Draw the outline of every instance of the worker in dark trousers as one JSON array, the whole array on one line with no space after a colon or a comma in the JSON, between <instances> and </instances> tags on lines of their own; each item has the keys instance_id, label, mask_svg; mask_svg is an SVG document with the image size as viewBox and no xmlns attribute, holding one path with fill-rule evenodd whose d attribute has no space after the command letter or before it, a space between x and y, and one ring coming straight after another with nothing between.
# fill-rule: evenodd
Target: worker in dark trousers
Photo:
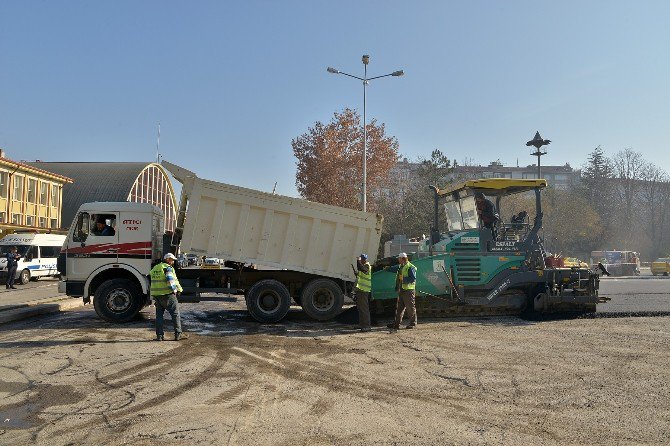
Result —
<instances>
[{"instance_id":1,"label":"worker in dark trousers","mask_svg":"<svg viewBox=\"0 0 670 446\"><path fill-rule=\"evenodd\" d=\"M409 261L406 253L400 253L398 257L399 264L386 268L391 272L396 272L396 288L398 291L398 296L396 306L396 313L394 322L386 326L392 330L398 330L406 309L409 321L405 329L412 329L416 327L417 323L417 318L415 302L415 292L417 268Z\"/></svg>"},{"instance_id":2,"label":"worker in dark trousers","mask_svg":"<svg viewBox=\"0 0 670 446\"><path fill-rule=\"evenodd\" d=\"M21 257L17 252L17 246L12 246L9 251L6 255L7 263L7 274L6 289L17 289L14 285L16 273L17 271L18 261Z\"/></svg>"},{"instance_id":3,"label":"worker in dark trousers","mask_svg":"<svg viewBox=\"0 0 670 446\"><path fill-rule=\"evenodd\" d=\"M171 253L164 255L164 262L158 264L151 269L151 284L150 293L155 302L156 312L156 341L164 341L164 333L163 329L164 321L164 312L167 310L171 315L174 327L174 340L177 341L188 338L186 334L182 333L179 305L177 297L183 290L178 280L174 270L174 264L176 257Z\"/></svg>"},{"instance_id":4,"label":"worker in dark trousers","mask_svg":"<svg viewBox=\"0 0 670 446\"><path fill-rule=\"evenodd\" d=\"M371 325L369 303L372 287L372 274L371 267L366 254L361 254L357 259L357 280L355 288L356 288L356 302L358 310L360 332L367 332L371 331Z\"/></svg>"}]
</instances>

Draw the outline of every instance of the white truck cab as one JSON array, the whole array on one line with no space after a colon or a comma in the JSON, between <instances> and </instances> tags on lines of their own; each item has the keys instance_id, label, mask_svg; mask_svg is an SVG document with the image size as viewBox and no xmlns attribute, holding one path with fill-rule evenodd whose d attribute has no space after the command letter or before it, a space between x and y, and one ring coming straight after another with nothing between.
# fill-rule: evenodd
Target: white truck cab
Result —
<instances>
[{"instance_id":1,"label":"white truck cab","mask_svg":"<svg viewBox=\"0 0 670 446\"><path fill-rule=\"evenodd\" d=\"M57 260L65 239L65 235L49 234L40 234L32 233L21 233L9 234L0 240L0 276L5 277L7 274L7 260L6 255L12 247L17 247L17 253L22 257L18 262L16 274L16 278L22 284L26 284L30 280L37 280L41 277L58 276L57 264Z\"/></svg>"},{"instance_id":2,"label":"white truck cab","mask_svg":"<svg viewBox=\"0 0 670 446\"><path fill-rule=\"evenodd\" d=\"M116 202L94 202L81 205L65 241L58 267L63 279L59 285L59 291L71 296L82 296L85 302L90 302L90 297L95 295L94 304L97 313L106 320L122 322L133 318L141 308L149 303L149 282L147 276L150 271L152 259L161 259L164 224L163 211L156 206L146 203Z\"/></svg>"}]
</instances>

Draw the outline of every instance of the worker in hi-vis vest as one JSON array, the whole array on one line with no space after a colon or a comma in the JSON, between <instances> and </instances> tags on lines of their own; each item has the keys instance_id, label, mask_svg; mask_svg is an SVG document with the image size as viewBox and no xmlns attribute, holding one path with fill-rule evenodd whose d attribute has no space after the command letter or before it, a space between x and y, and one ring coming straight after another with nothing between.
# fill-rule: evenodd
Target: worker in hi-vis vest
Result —
<instances>
[{"instance_id":1,"label":"worker in hi-vis vest","mask_svg":"<svg viewBox=\"0 0 670 446\"><path fill-rule=\"evenodd\" d=\"M366 254L361 254L357 259L357 277L355 294L357 307L358 309L360 331L365 332L371 331L371 324L369 304L369 300L371 295L372 283L372 270Z\"/></svg>"},{"instance_id":2,"label":"worker in hi-vis vest","mask_svg":"<svg viewBox=\"0 0 670 446\"><path fill-rule=\"evenodd\" d=\"M179 305L177 297L183 290L177 278L174 268L174 264L176 257L171 253L164 255L164 261L156 265L152 268L150 273L151 281L150 293L154 301L156 309L156 341L164 341L164 313L166 310L170 313L174 327L174 337L175 341L189 337L182 332Z\"/></svg>"},{"instance_id":3,"label":"worker in hi-vis vest","mask_svg":"<svg viewBox=\"0 0 670 446\"><path fill-rule=\"evenodd\" d=\"M415 328L417 324L417 317L415 303L415 289L417 268L409 261L406 253L400 253L398 257L399 264L386 268L391 272L396 272L396 288L398 291L398 296L396 304L396 313L394 322L386 326L392 330L397 330L402 320L406 308L409 322L406 328L411 329Z\"/></svg>"}]
</instances>

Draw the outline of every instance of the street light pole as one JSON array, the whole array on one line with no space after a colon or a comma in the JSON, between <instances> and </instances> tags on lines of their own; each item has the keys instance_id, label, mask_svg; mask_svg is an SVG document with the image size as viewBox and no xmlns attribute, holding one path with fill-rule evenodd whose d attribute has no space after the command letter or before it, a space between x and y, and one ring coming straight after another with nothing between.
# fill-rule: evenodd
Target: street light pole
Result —
<instances>
[{"instance_id":1,"label":"street light pole","mask_svg":"<svg viewBox=\"0 0 670 446\"><path fill-rule=\"evenodd\" d=\"M362 61L364 65L364 76L363 78L346 73L331 67L326 68L328 72L334 74L341 74L362 81L363 85L363 125L364 141L362 161L362 210L367 212L367 138L366 115L366 88L370 80L391 76L398 77L405 75L403 70L398 70L391 73L370 78L367 77L367 66L369 62L369 55L362 55Z\"/></svg>"}]
</instances>

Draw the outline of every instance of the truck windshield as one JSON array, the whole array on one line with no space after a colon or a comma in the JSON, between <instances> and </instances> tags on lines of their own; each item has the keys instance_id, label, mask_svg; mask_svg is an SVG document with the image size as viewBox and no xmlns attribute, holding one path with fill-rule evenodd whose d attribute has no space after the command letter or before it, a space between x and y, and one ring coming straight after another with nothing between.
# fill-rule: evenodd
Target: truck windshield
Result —
<instances>
[{"instance_id":1,"label":"truck windshield","mask_svg":"<svg viewBox=\"0 0 670 446\"><path fill-rule=\"evenodd\" d=\"M16 246L17 250L17 254L24 256L30 247L29 245L4 245L0 246L0 256L1 254L4 258L8 252L9 253L12 246Z\"/></svg>"}]
</instances>

